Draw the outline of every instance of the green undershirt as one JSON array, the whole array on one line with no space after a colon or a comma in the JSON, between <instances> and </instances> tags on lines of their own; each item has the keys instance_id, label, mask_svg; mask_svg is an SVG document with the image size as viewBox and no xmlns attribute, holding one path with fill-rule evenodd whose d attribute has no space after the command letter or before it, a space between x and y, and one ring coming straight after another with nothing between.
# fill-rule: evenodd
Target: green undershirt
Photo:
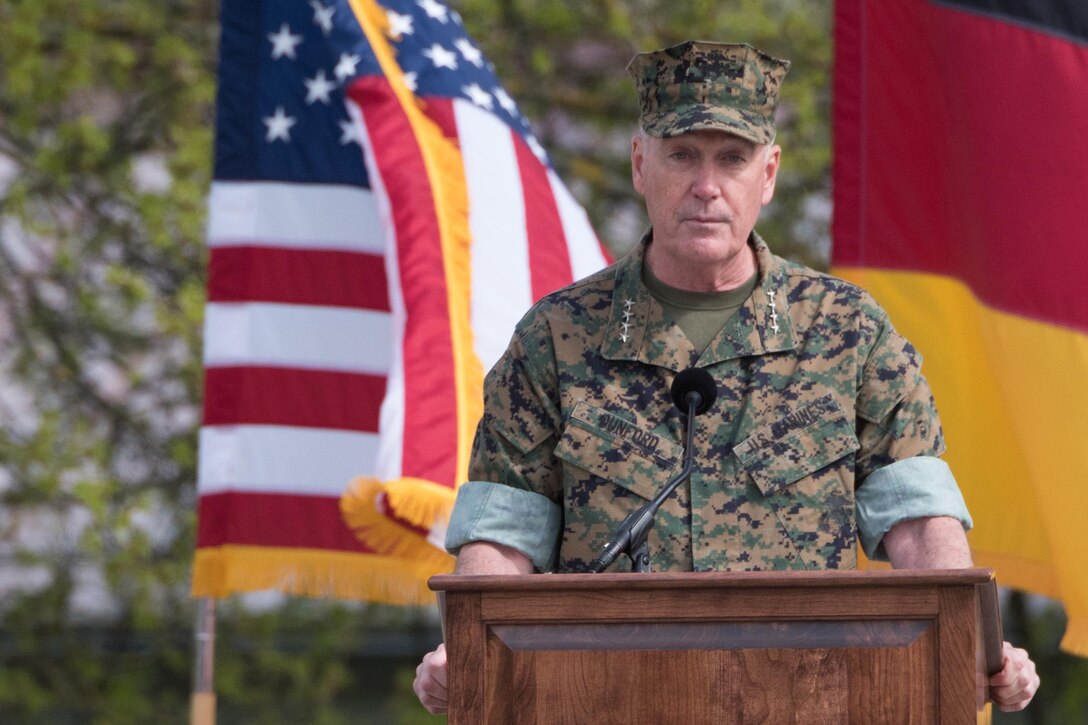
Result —
<instances>
[{"instance_id":1,"label":"green undershirt","mask_svg":"<svg viewBox=\"0 0 1088 725\"><path fill-rule=\"evenodd\" d=\"M719 292L696 292L679 289L666 284L654 276L648 265L643 264L642 280L650 292L662 305L668 318L678 326L700 355L714 338L733 317L753 292L758 282L758 271L736 289Z\"/></svg>"}]
</instances>

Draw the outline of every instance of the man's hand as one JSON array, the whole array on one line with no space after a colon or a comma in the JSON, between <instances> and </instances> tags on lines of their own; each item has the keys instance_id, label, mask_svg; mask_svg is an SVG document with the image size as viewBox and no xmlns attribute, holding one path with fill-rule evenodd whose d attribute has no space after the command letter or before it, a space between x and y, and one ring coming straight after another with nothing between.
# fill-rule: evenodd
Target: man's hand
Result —
<instances>
[{"instance_id":1,"label":"man's hand","mask_svg":"<svg viewBox=\"0 0 1088 725\"><path fill-rule=\"evenodd\" d=\"M519 551L487 541L477 541L464 545L458 554L456 573L467 575L506 574L530 574L534 571L532 561ZM448 680L448 666L445 645L440 643L435 650L425 655L416 672L413 689L423 706L433 714L446 713L448 708L447 684Z\"/></svg>"},{"instance_id":2,"label":"man's hand","mask_svg":"<svg viewBox=\"0 0 1088 725\"><path fill-rule=\"evenodd\" d=\"M448 707L447 684L448 669L446 652L444 644L439 644L435 650L425 655L421 663L417 668L413 688L416 695L425 708L432 714L442 714L446 712Z\"/></svg>"},{"instance_id":3,"label":"man's hand","mask_svg":"<svg viewBox=\"0 0 1088 725\"><path fill-rule=\"evenodd\" d=\"M964 568L973 566L964 530L957 520L945 516L902 521L884 535L885 548L894 568ZM1021 711L1029 704L1041 682L1034 665L1026 650L1015 648L1006 641L1003 645L1003 670L989 679L991 697L1001 711Z\"/></svg>"},{"instance_id":4,"label":"man's hand","mask_svg":"<svg viewBox=\"0 0 1088 725\"><path fill-rule=\"evenodd\" d=\"M1035 665L1025 650L1014 647L1006 641L1003 645L1003 670L989 679L991 697L1000 710L1008 712L1023 710L1029 703L1040 686L1040 679L1036 672Z\"/></svg>"}]
</instances>

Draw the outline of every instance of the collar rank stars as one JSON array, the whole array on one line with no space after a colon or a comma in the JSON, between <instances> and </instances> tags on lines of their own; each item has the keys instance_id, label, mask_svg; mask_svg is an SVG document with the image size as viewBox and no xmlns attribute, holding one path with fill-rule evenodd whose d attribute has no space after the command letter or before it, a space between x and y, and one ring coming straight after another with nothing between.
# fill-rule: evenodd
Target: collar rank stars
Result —
<instances>
[{"instance_id":1,"label":"collar rank stars","mask_svg":"<svg viewBox=\"0 0 1088 725\"><path fill-rule=\"evenodd\" d=\"M775 289L767 292L769 300L768 303L770 324L772 331L777 334L779 331L778 318L775 299L776 293Z\"/></svg>"},{"instance_id":2,"label":"collar rank stars","mask_svg":"<svg viewBox=\"0 0 1088 725\"><path fill-rule=\"evenodd\" d=\"M625 343L628 341L629 337L628 333L631 323L632 309L635 302L627 297L624 303L624 307L622 327L623 331L620 337L621 341Z\"/></svg>"}]
</instances>

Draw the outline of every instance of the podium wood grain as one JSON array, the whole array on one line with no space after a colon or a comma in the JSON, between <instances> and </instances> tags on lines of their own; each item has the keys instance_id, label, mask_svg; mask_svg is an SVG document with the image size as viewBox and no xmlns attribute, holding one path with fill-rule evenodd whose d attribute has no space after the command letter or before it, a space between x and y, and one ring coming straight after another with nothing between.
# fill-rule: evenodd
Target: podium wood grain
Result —
<instances>
[{"instance_id":1,"label":"podium wood grain","mask_svg":"<svg viewBox=\"0 0 1088 725\"><path fill-rule=\"evenodd\" d=\"M983 647L976 620L979 586L993 586L989 569L948 572L839 572L612 575L540 575L521 577L434 577L431 588L444 592L446 636L450 663L450 723L463 723L974 723Z\"/></svg>"}]
</instances>

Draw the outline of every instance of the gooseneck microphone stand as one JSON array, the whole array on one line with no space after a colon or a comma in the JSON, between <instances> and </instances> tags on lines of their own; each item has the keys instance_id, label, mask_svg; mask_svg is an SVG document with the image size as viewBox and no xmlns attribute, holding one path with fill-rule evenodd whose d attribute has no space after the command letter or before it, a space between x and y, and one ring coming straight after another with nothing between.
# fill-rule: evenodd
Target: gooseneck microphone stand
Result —
<instances>
[{"instance_id":1,"label":"gooseneck microphone stand","mask_svg":"<svg viewBox=\"0 0 1088 725\"><path fill-rule=\"evenodd\" d=\"M620 553L627 553L632 562L632 571L640 573L651 571L650 559L647 540L657 511L666 498L682 483L689 478L693 468L694 458L693 442L695 425L694 418L708 409L713 403L716 396L716 385L708 372L698 368L691 368L677 375L671 390L675 402L680 406L681 402L686 404L685 445L685 455L683 467L649 503L628 515L617 529L600 554L589 564L589 572L600 573L611 564Z\"/></svg>"}]
</instances>

